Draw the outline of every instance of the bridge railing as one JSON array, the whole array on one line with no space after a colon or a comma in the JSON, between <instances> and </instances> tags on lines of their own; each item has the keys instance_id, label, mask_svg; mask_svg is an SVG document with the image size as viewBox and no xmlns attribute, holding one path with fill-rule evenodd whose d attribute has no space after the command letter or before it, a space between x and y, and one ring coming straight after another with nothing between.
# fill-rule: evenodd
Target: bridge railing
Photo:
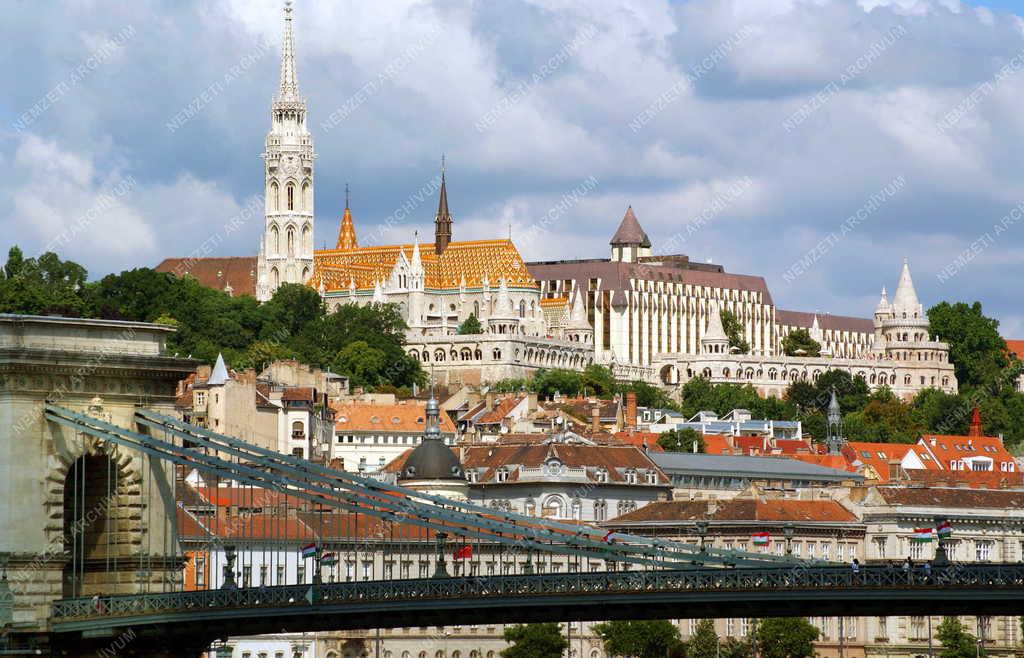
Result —
<instances>
[{"instance_id":1,"label":"bridge railing","mask_svg":"<svg viewBox=\"0 0 1024 658\"><path fill-rule=\"evenodd\" d=\"M1024 588L1024 564L957 564L934 568L930 574L882 566L866 566L855 572L849 567L803 567L712 569L677 571L603 572L372 581L194 591L56 600L52 609L52 621L106 617L138 616L209 609L274 608L355 602L383 602L431 599L510 597L533 597L612 592L632 593L645 592L785 590L888 589L919 588Z\"/></svg>"}]
</instances>

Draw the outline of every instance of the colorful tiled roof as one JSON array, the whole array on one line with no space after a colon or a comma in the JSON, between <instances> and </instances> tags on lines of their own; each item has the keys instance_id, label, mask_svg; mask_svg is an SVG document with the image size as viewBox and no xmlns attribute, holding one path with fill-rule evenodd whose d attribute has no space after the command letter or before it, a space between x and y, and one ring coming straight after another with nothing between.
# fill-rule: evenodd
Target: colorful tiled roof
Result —
<instances>
[{"instance_id":1,"label":"colorful tiled roof","mask_svg":"<svg viewBox=\"0 0 1024 658\"><path fill-rule=\"evenodd\" d=\"M510 288L538 288L537 283L527 269L517 249L509 239L451 242L441 254L436 254L430 245L419 245L420 257L425 273L424 286L429 289L458 289L464 280L466 288L481 288L485 279L491 287L496 289L503 278ZM312 286L319 287L321 280L326 291L344 291L350 289L350 282L354 281L357 290L372 290L376 282L387 280L402 254L410 263L413 258L414 244L403 244L317 251L314 255L314 274L311 281Z\"/></svg>"}]
</instances>

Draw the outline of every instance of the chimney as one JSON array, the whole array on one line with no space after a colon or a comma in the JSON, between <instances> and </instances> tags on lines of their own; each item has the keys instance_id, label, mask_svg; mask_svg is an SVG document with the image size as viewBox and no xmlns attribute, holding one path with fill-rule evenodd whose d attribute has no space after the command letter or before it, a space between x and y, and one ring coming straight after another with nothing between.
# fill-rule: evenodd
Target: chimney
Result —
<instances>
[{"instance_id":1,"label":"chimney","mask_svg":"<svg viewBox=\"0 0 1024 658\"><path fill-rule=\"evenodd\" d=\"M600 418L600 405L595 405L592 409L591 413L591 417L592 431L596 432L600 432L602 430Z\"/></svg>"},{"instance_id":2,"label":"chimney","mask_svg":"<svg viewBox=\"0 0 1024 658\"><path fill-rule=\"evenodd\" d=\"M632 391L626 393L626 419L625 417L626 430L630 432L637 430L637 400L636 393Z\"/></svg>"},{"instance_id":3,"label":"chimney","mask_svg":"<svg viewBox=\"0 0 1024 658\"><path fill-rule=\"evenodd\" d=\"M892 459L888 461L888 479L891 481L898 481L901 477L901 462L897 459Z\"/></svg>"},{"instance_id":4,"label":"chimney","mask_svg":"<svg viewBox=\"0 0 1024 658\"><path fill-rule=\"evenodd\" d=\"M527 401L528 409L528 413L532 413L538 409L538 396L536 392L530 392L527 394L528 402Z\"/></svg>"},{"instance_id":5,"label":"chimney","mask_svg":"<svg viewBox=\"0 0 1024 658\"><path fill-rule=\"evenodd\" d=\"M972 418L967 436L972 437L979 437L983 436L983 429L980 415L980 411L978 407L974 407L972 410Z\"/></svg>"},{"instance_id":6,"label":"chimney","mask_svg":"<svg viewBox=\"0 0 1024 658\"><path fill-rule=\"evenodd\" d=\"M485 409L490 412L494 407L495 397L495 393L492 391L488 391L485 396Z\"/></svg>"}]
</instances>

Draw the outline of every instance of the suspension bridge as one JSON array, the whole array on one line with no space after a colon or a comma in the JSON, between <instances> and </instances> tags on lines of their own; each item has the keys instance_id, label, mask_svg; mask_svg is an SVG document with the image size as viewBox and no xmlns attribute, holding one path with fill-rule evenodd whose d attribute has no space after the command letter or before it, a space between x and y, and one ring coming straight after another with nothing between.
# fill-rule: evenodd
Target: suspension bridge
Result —
<instances>
[{"instance_id":1,"label":"suspension bridge","mask_svg":"<svg viewBox=\"0 0 1024 658\"><path fill-rule=\"evenodd\" d=\"M175 418L172 385L195 364L163 355L159 327L124 323L0 317L0 401L3 503L0 507L0 653L7 655L105 655L195 658L219 638L267 633L564 620L814 615L1017 614L1024 612L1024 564L939 565L928 578L872 565L855 573L846 565L721 549L655 537L614 533L575 522L521 515L437 494L435 489L392 484L286 455ZM424 442L442 453L448 449L432 443L432 418ZM74 324L74 333L52 330L58 323Z\"/></svg>"}]
</instances>

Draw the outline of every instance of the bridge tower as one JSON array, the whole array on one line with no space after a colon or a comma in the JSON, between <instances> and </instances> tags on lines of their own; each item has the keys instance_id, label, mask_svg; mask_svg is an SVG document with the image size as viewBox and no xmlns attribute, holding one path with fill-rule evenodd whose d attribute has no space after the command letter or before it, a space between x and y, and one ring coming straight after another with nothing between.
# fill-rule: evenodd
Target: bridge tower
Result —
<instances>
[{"instance_id":1,"label":"bridge tower","mask_svg":"<svg viewBox=\"0 0 1024 658\"><path fill-rule=\"evenodd\" d=\"M44 420L44 405L47 401L107 422L134 428L133 413L138 406L173 414L176 383L194 369L193 361L165 356L165 341L173 328L141 323L0 314L0 528L0 562L6 562L12 603L10 632L28 635L45 632L53 600L70 596L169 591L181 574L180 552L174 540L174 474L168 464Z\"/></svg>"}]
</instances>

